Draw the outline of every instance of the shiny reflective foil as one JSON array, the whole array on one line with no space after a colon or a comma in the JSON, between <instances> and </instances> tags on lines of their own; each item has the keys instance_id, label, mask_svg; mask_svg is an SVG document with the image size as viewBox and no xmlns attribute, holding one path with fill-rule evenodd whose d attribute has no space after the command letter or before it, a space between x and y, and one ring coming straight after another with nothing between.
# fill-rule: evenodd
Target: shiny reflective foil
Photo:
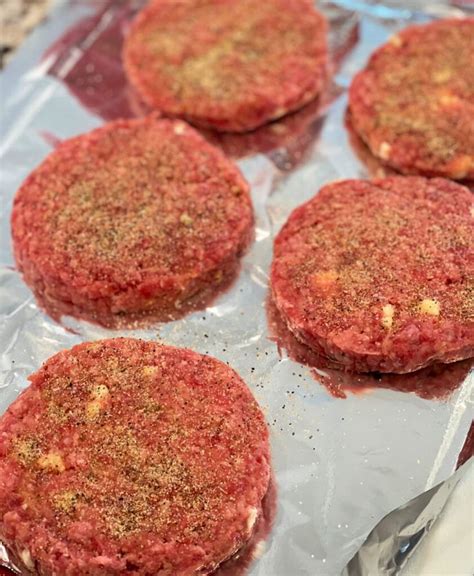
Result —
<instances>
[{"instance_id":1,"label":"shiny reflective foil","mask_svg":"<svg viewBox=\"0 0 474 576\"><path fill-rule=\"evenodd\" d=\"M271 432L274 472L277 491L277 509L271 533L260 547L248 572L252 576L339 575L380 519L394 509L447 478L453 471L472 419L473 377L468 364L448 368L449 395L432 394L446 374L426 372L422 381L423 395L412 380L375 378L370 382L335 375L306 365L305 357L287 353L285 343L278 346L267 322L268 275L274 237L294 207L311 198L321 186L336 179L367 176L384 172L344 127L348 84L373 50L397 30L411 23L449 15L461 17L470 12L468 2L384 2L343 0L317 3L329 20L333 79L322 98L293 115L244 136L205 134L235 159L251 186L256 215L256 240L245 257L239 279L208 308L177 321L143 330L112 331L66 317L60 325L45 315L16 270L10 242L9 220L14 193L30 171L62 140L100 126L105 120L141 115L147 111L125 80L119 56L124 34L141 2L113 0L58 0L46 22L33 34L1 77L0 318L1 373L0 378L0 409L2 413L27 385L27 377L48 357L81 341L123 335L154 339L213 355L234 367L246 381L266 413ZM344 393L334 394L334 381L339 387Z\"/></svg>"}]
</instances>

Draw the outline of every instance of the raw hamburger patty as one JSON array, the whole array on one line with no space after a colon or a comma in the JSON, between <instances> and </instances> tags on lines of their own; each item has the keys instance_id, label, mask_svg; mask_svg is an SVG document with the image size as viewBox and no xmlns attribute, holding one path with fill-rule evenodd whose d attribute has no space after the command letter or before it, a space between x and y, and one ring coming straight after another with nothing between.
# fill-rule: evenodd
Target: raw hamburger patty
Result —
<instances>
[{"instance_id":1,"label":"raw hamburger patty","mask_svg":"<svg viewBox=\"0 0 474 576\"><path fill-rule=\"evenodd\" d=\"M248 186L235 166L191 128L179 121L148 119L115 122L63 143L29 176L16 195L12 218L12 233L16 259L25 279L51 314L69 312L68 305L72 306L75 314L111 325L119 316L160 311L165 315L176 311L190 298L204 291L212 292L229 271L237 267L238 258L251 238L253 218Z\"/></svg>"},{"instance_id":2,"label":"raw hamburger patty","mask_svg":"<svg viewBox=\"0 0 474 576\"><path fill-rule=\"evenodd\" d=\"M249 389L232 369L215 359L186 350L133 339L119 338L77 345L52 357L30 378L31 386L14 402L0 421L0 538L25 567L37 574L69 576L142 575L184 576L210 573L220 563L233 554L250 538L269 482L269 453L268 434L264 418Z\"/></svg>"},{"instance_id":3,"label":"raw hamburger patty","mask_svg":"<svg viewBox=\"0 0 474 576\"><path fill-rule=\"evenodd\" d=\"M130 80L147 103L169 114L184 117L190 121L225 131L247 131L300 107L320 93L326 76L327 55L326 22L323 16L314 9L310 0L266 0L260 3L253 0L190 0L184 2L154 0L140 13L132 26L125 43L124 54L125 68Z\"/></svg>"},{"instance_id":4,"label":"raw hamburger patty","mask_svg":"<svg viewBox=\"0 0 474 576\"><path fill-rule=\"evenodd\" d=\"M275 241L271 278L272 294L280 314L296 337L317 351L356 371L410 372L436 361L449 362L474 356L474 198L466 188L443 179L427 179L419 177L394 177L369 181L355 180L340 181L326 186L311 200L294 211Z\"/></svg>"},{"instance_id":5,"label":"raw hamburger patty","mask_svg":"<svg viewBox=\"0 0 474 576\"><path fill-rule=\"evenodd\" d=\"M356 75L350 88L349 105L354 128L369 147L373 154L389 165L404 173L431 176L442 176L455 179L474 178L474 18L462 20L444 20L421 26L411 26L395 36L372 55L366 68Z\"/></svg>"}]
</instances>

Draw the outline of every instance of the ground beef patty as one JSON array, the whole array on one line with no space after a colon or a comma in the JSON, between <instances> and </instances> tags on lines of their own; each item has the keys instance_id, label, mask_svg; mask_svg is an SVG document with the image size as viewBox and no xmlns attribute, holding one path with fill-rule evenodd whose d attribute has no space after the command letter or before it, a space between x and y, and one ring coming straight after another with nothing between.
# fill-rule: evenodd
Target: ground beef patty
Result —
<instances>
[{"instance_id":1,"label":"ground beef patty","mask_svg":"<svg viewBox=\"0 0 474 576\"><path fill-rule=\"evenodd\" d=\"M12 218L12 230L15 256L20 269L42 304L53 315L71 313L109 325L124 316L157 313L161 319L181 308L187 300L204 291L211 293L237 265L239 257L251 238L253 218L248 186L235 166L191 128L180 121L158 120L152 118L115 122L63 143L29 176L16 195Z\"/></svg>"},{"instance_id":2,"label":"ground beef patty","mask_svg":"<svg viewBox=\"0 0 474 576\"><path fill-rule=\"evenodd\" d=\"M216 359L186 350L133 339L119 338L81 344L52 357L30 378L31 386L14 402L0 421L0 538L23 566L36 574L69 576L142 575L184 576L210 573L220 563L232 555L250 538L269 482L269 454L268 433L264 418L249 389L233 370Z\"/></svg>"},{"instance_id":3,"label":"ground beef patty","mask_svg":"<svg viewBox=\"0 0 474 576\"><path fill-rule=\"evenodd\" d=\"M474 198L466 188L446 180L415 177L393 177L369 181L355 180L340 181L324 187L317 196L294 211L275 241L271 278L272 294L278 310L295 336L318 352L355 371L410 372L436 361L449 362L474 356Z\"/></svg>"},{"instance_id":4,"label":"ground beef patty","mask_svg":"<svg viewBox=\"0 0 474 576\"><path fill-rule=\"evenodd\" d=\"M260 3L253 0L190 0L186 2L154 0L140 13L132 26L125 43L124 54L125 68L130 80L147 103L169 114L184 117L192 122L226 131L247 131L300 107L320 93L326 76L327 55L326 22L323 16L314 9L311 0L266 0Z\"/></svg>"},{"instance_id":5,"label":"ground beef patty","mask_svg":"<svg viewBox=\"0 0 474 576\"><path fill-rule=\"evenodd\" d=\"M455 179L474 178L474 18L462 20L443 20L420 26L412 26L399 33L372 55L366 68L355 76L350 89L349 104L353 126L369 147L372 153L389 165L404 173L431 176L442 176Z\"/></svg>"}]
</instances>

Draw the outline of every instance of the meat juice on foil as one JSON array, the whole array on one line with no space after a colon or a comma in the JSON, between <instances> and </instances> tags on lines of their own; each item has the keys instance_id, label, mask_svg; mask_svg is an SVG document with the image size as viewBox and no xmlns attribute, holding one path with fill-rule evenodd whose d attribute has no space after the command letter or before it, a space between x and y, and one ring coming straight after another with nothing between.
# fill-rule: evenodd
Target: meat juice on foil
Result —
<instances>
[{"instance_id":1,"label":"meat juice on foil","mask_svg":"<svg viewBox=\"0 0 474 576\"><path fill-rule=\"evenodd\" d=\"M244 259L241 274L233 286L205 310L170 323L146 329L112 331L67 317L61 326L45 315L15 269L10 240L9 220L14 193L28 173L50 152L57 142L101 125L105 120L143 115L148 111L126 81L120 61L121 44L132 17L144 2L131 0L58 0L45 24L34 33L2 76L2 112L0 232L0 337L1 352L0 407L2 413L27 385L27 378L48 356L82 341L120 335L154 339L208 353L232 365L248 383L264 410L270 426L277 505L272 529L248 570L252 576L339 575L376 523L390 511L448 477L454 469L472 420L473 376L469 361L404 377L352 377L324 366L279 329L268 302L268 274L274 237L294 207L311 198L323 184L342 178L365 177L383 170L362 150L353 149L345 124L346 90L354 73L362 67L372 51L396 31L409 24L449 15L461 16L469 10L469 2L369 2L345 0L316 3L330 21L330 41L334 77L323 96L300 111L246 135L205 133L209 139L235 158L251 186L256 215L256 240Z\"/></svg>"}]
</instances>

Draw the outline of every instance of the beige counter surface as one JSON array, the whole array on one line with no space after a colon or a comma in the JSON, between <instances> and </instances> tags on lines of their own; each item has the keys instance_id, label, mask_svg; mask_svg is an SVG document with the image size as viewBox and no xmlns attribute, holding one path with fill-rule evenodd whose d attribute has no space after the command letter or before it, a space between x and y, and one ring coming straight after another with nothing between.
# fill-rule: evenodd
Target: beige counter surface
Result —
<instances>
[{"instance_id":1,"label":"beige counter surface","mask_svg":"<svg viewBox=\"0 0 474 576\"><path fill-rule=\"evenodd\" d=\"M5 66L9 59L25 38L41 21L47 14L48 10L52 3L52 0L0 0L0 67Z\"/></svg>"}]
</instances>

